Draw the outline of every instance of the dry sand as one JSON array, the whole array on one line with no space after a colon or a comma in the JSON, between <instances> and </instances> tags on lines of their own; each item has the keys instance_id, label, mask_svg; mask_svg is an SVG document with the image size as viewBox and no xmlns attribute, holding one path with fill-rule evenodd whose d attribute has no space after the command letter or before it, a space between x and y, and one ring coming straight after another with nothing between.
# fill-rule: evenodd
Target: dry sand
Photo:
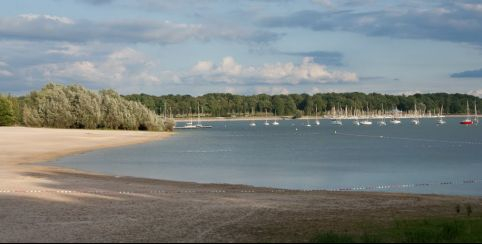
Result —
<instances>
[{"instance_id":1,"label":"dry sand","mask_svg":"<svg viewBox=\"0 0 482 244\"><path fill-rule=\"evenodd\" d=\"M120 146L163 139L171 134L163 133L42 129L10 127L0 129L0 242L277 242L306 242L319 232L331 230L356 233L388 223L394 219L439 216L454 216L456 204L471 203L476 214L480 214L482 203L481 198L379 193L331 192L292 192L232 185L212 185L154 180L125 177L119 178L33 164L70 154L83 152L100 148Z\"/></svg>"}]
</instances>

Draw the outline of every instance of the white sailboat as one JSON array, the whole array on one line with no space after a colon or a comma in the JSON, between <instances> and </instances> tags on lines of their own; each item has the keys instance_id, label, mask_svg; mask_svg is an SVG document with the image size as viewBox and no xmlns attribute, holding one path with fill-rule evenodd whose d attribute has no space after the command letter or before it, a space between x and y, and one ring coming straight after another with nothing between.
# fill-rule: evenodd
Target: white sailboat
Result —
<instances>
[{"instance_id":1,"label":"white sailboat","mask_svg":"<svg viewBox=\"0 0 482 244\"><path fill-rule=\"evenodd\" d=\"M475 101L474 106L475 111L474 118L474 124L477 125L479 124L478 112L477 109L477 101Z\"/></svg>"},{"instance_id":2,"label":"white sailboat","mask_svg":"<svg viewBox=\"0 0 482 244\"><path fill-rule=\"evenodd\" d=\"M311 127L310 121L308 117L307 117L306 121L306 125L304 126L308 127Z\"/></svg>"},{"instance_id":3,"label":"white sailboat","mask_svg":"<svg viewBox=\"0 0 482 244\"><path fill-rule=\"evenodd\" d=\"M373 124L372 121L369 120L369 108L367 104L367 110L366 115L364 120L359 123L362 125L367 126L371 126Z\"/></svg>"},{"instance_id":4,"label":"white sailboat","mask_svg":"<svg viewBox=\"0 0 482 244\"><path fill-rule=\"evenodd\" d=\"M446 122L443 118L443 104L441 107L439 117L438 115L439 119L437 121L437 125L442 125L446 124Z\"/></svg>"},{"instance_id":5,"label":"white sailboat","mask_svg":"<svg viewBox=\"0 0 482 244\"><path fill-rule=\"evenodd\" d=\"M320 121L318 120L317 105L315 107L315 123L318 127L320 125Z\"/></svg>"},{"instance_id":6,"label":"white sailboat","mask_svg":"<svg viewBox=\"0 0 482 244\"><path fill-rule=\"evenodd\" d=\"M333 117L331 123L333 125L342 126L343 124L339 117L339 114L335 107L332 108L332 113Z\"/></svg>"},{"instance_id":7,"label":"white sailboat","mask_svg":"<svg viewBox=\"0 0 482 244\"><path fill-rule=\"evenodd\" d=\"M197 127L193 124L192 110L191 112L192 109L190 107L190 114L189 112L190 120L190 121L186 123L184 127L182 128L189 129L193 129Z\"/></svg>"},{"instance_id":8,"label":"white sailboat","mask_svg":"<svg viewBox=\"0 0 482 244\"><path fill-rule=\"evenodd\" d=\"M359 123L362 125L367 126L371 126L373 124L372 121L366 120L364 120Z\"/></svg>"},{"instance_id":9,"label":"white sailboat","mask_svg":"<svg viewBox=\"0 0 482 244\"><path fill-rule=\"evenodd\" d=\"M332 122L333 126L334 125L342 126L343 124L343 122L339 119L333 119Z\"/></svg>"},{"instance_id":10,"label":"white sailboat","mask_svg":"<svg viewBox=\"0 0 482 244\"><path fill-rule=\"evenodd\" d=\"M360 126L360 122L358 116L358 115L356 108L353 112L353 115L355 119L353 122L353 125L358 126Z\"/></svg>"},{"instance_id":11,"label":"white sailboat","mask_svg":"<svg viewBox=\"0 0 482 244\"><path fill-rule=\"evenodd\" d=\"M411 123L415 125L419 125L420 123L420 119L419 121L418 115L417 106L415 102L414 118L411 121Z\"/></svg>"},{"instance_id":12,"label":"white sailboat","mask_svg":"<svg viewBox=\"0 0 482 244\"><path fill-rule=\"evenodd\" d=\"M400 125L402 123L400 119L397 118L398 114L398 108L396 108L396 111L394 115L393 116L392 121L391 119L390 124L395 125Z\"/></svg>"},{"instance_id":13,"label":"white sailboat","mask_svg":"<svg viewBox=\"0 0 482 244\"><path fill-rule=\"evenodd\" d=\"M275 112L274 116L275 114L275 119L272 123L273 126L278 126L279 124L279 122L277 122L276 115L276 110Z\"/></svg>"},{"instance_id":14,"label":"white sailboat","mask_svg":"<svg viewBox=\"0 0 482 244\"><path fill-rule=\"evenodd\" d=\"M253 112L253 116L252 120L249 125L251 127L255 127L256 125L255 121L254 120L254 109L251 111Z\"/></svg>"},{"instance_id":15,"label":"white sailboat","mask_svg":"<svg viewBox=\"0 0 482 244\"><path fill-rule=\"evenodd\" d=\"M198 115L196 128L211 128L213 127L208 125L204 125L201 123L200 114L200 106L198 102L198 112L197 110Z\"/></svg>"},{"instance_id":16,"label":"white sailboat","mask_svg":"<svg viewBox=\"0 0 482 244\"><path fill-rule=\"evenodd\" d=\"M382 117L380 121L378 123L379 126L386 126L387 124L385 120L385 114L383 106L383 103L382 106Z\"/></svg>"}]
</instances>

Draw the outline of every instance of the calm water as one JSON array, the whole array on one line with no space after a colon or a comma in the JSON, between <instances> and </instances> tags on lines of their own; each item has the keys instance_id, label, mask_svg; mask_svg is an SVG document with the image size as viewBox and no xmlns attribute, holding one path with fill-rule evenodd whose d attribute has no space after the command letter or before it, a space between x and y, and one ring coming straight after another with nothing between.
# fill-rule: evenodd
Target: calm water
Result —
<instances>
[{"instance_id":1,"label":"calm water","mask_svg":"<svg viewBox=\"0 0 482 244\"><path fill-rule=\"evenodd\" d=\"M293 189L330 189L372 186L410 184L432 184L406 188L393 188L385 191L471 195L482 195L482 183L468 184L440 184L446 182L456 182L482 179L482 126L466 127L457 125L458 119L449 119L447 125L435 126L435 120L422 120L421 126L412 126L407 119L399 126L380 127L375 123L370 127L354 127L350 121L345 121L342 127L332 126L329 121L322 121L321 126L303 127L304 121L280 121L280 126L265 127L261 121L257 122L257 128L248 127L248 122L209 123L215 128L202 130L179 131L174 137L160 142L99 151L60 159L54 163L73 168L110 174L205 183L230 183Z\"/></svg>"}]
</instances>

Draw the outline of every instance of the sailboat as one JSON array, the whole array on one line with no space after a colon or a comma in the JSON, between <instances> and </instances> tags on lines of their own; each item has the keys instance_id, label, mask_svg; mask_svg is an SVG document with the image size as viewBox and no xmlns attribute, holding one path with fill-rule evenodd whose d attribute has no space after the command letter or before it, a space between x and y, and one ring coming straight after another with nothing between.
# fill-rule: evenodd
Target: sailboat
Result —
<instances>
[{"instance_id":1,"label":"sailboat","mask_svg":"<svg viewBox=\"0 0 482 244\"><path fill-rule=\"evenodd\" d=\"M342 126L343 124L341 120L339 119L339 115L335 107L332 107L332 111L333 117L331 123L334 125Z\"/></svg>"},{"instance_id":2,"label":"sailboat","mask_svg":"<svg viewBox=\"0 0 482 244\"><path fill-rule=\"evenodd\" d=\"M193 122L192 111L190 107L190 114L189 112L190 117L190 121L186 123L186 125L182 128L189 129L193 129L197 127L193 124Z\"/></svg>"},{"instance_id":3,"label":"sailboat","mask_svg":"<svg viewBox=\"0 0 482 244\"><path fill-rule=\"evenodd\" d=\"M255 127L256 125L255 120L254 122L254 117L253 117L252 120L249 125L251 127ZM254 116L254 110L253 108L252 113L253 111L253 116Z\"/></svg>"},{"instance_id":4,"label":"sailboat","mask_svg":"<svg viewBox=\"0 0 482 244\"><path fill-rule=\"evenodd\" d=\"M467 103L467 118L459 123L462 125L473 125L474 123L475 122L471 120L470 117L470 110L468 100Z\"/></svg>"},{"instance_id":5,"label":"sailboat","mask_svg":"<svg viewBox=\"0 0 482 244\"><path fill-rule=\"evenodd\" d=\"M317 108L317 104L315 107L315 123L318 127L320 125L320 121L318 119Z\"/></svg>"},{"instance_id":6,"label":"sailboat","mask_svg":"<svg viewBox=\"0 0 482 244\"><path fill-rule=\"evenodd\" d=\"M311 127L310 121L308 116L306 120L306 125L304 126L308 127Z\"/></svg>"},{"instance_id":7,"label":"sailboat","mask_svg":"<svg viewBox=\"0 0 482 244\"><path fill-rule=\"evenodd\" d=\"M267 109L265 109L265 121L264 125L267 126L271 125L270 124L268 121L268 118Z\"/></svg>"},{"instance_id":8,"label":"sailboat","mask_svg":"<svg viewBox=\"0 0 482 244\"><path fill-rule=\"evenodd\" d=\"M279 123L276 118L276 110L274 114L275 117L274 121L272 123L273 126L278 126L279 124Z\"/></svg>"},{"instance_id":9,"label":"sailboat","mask_svg":"<svg viewBox=\"0 0 482 244\"><path fill-rule=\"evenodd\" d=\"M360 124L366 126L371 126L373 124L372 121L369 120L369 108L367 103L367 108L366 117L362 122L361 120Z\"/></svg>"},{"instance_id":10,"label":"sailboat","mask_svg":"<svg viewBox=\"0 0 482 244\"><path fill-rule=\"evenodd\" d=\"M197 110L198 115L196 128L211 128L213 127L208 125L206 126L207 125L202 125L200 118L200 106L198 102L198 112Z\"/></svg>"},{"instance_id":11,"label":"sailboat","mask_svg":"<svg viewBox=\"0 0 482 244\"><path fill-rule=\"evenodd\" d=\"M353 115L355 119L353 122L354 125L356 126L360 126L360 124L357 111L356 108L353 112Z\"/></svg>"},{"instance_id":12,"label":"sailboat","mask_svg":"<svg viewBox=\"0 0 482 244\"><path fill-rule=\"evenodd\" d=\"M417 125L421 124L420 123L420 119L419 121L418 116L417 106L415 102L414 118L411 120L412 124Z\"/></svg>"},{"instance_id":13,"label":"sailboat","mask_svg":"<svg viewBox=\"0 0 482 244\"><path fill-rule=\"evenodd\" d=\"M475 125L478 125L479 123L478 115L477 106L477 101L475 101L474 106L475 112L474 117L474 121Z\"/></svg>"},{"instance_id":14,"label":"sailboat","mask_svg":"<svg viewBox=\"0 0 482 244\"><path fill-rule=\"evenodd\" d=\"M398 125L402 123L400 119L397 118L398 112L398 108L396 108L396 111L391 121L389 122L394 125Z\"/></svg>"},{"instance_id":15,"label":"sailboat","mask_svg":"<svg viewBox=\"0 0 482 244\"><path fill-rule=\"evenodd\" d=\"M437 121L437 125L442 125L446 124L446 122L443 118L443 105L442 105L440 110L439 119Z\"/></svg>"},{"instance_id":16,"label":"sailboat","mask_svg":"<svg viewBox=\"0 0 482 244\"><path fill-rule=\"evenodd\" d=\"M385 120L385 114L383 106L383 103L382 105L382 116L381 121L378 122L378 125L381 126L386 126L387 124Z\"/></svg>"}]
</instances>

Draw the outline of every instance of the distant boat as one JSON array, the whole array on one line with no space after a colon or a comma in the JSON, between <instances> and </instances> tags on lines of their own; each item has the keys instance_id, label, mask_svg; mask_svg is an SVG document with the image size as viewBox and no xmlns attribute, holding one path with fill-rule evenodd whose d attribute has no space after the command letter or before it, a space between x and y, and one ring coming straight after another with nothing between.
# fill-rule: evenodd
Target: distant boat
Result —
<instances>
[{"instance_id":1,"label":"distant boat","mask_svg":"<svg viewBox=\"0 0 482 244\"><path fill-rule=\"evenodd\" d=\"M264 124L265 126L269 126L271 124L268 122L268 118L267 111L265 108L265 119L266 119Z\"/></svg>"},{"instance_id":2,"label":"distant boat","mask_svg":"<svg viewBox=\"0 0 482 244\"><path fill-rule=\"evenodd\" d=\"M358 119L357 119L353 121L353 124L356 126L360 126L361 124Z\"/></svg>"},{"instance_id":3,"label":"distant boat","mask_svg":"<svg viewBox=\"0 0 482 244\"><path fill-rule=\"evenodd\" d=\"M389 122L394 125L398 125L402 123L401 120L397 119L398 118L394 118Z\"/></svg>"},{"instance_id":4,"label":"distant boat","mask_svg":"<svg viewBox=\"0 0 482 244\"><path fill-rule=\"evenodd\" d=\"M415 104L414 118L411 120L411 123L415 125L419 125L420 123L420 119L419 121L418 116L417 105Z\"/></svg>"},{"instance_id":5,"label":"distant boat","mask_svg":"<svg viewBox=\"0 0 482 244\"><path fill-rule=\"evenodd\" d=\"M382 118L378 123L379 126L386 126L387 124L385 120L385 114L383 106L383 103L382 105Z\"/></svg>"},{"instance_id":6,"label":"distant boat","mask_svg":"<svg viewBox=\"0 0 482 244\"><path fill-rule=\"evenodd\" d=\"M334 125L342 126L343 124L344 123L340 120L338 119L334 119L330 122Z\"/></svg>"},{"instance_id":7,"label":"distant boat","mask_svg":"<svg viewBox=\"0 0 482 244\"><path fill-rule=\"evenodd\" d=\"M369 120L369 108L367 103L367 109L366 118L364 120L359 123L362 125L367 126L371 126L373 124L372 121Z\"/></svg>"},{"instance_id":8,"label":"distant boat","mask_svg":"<svg viewBox=\"0 0 482 244\"><path fill-rule=\"evenodd\" d=\"M272 125L274 126L278 126L279 124L279 122L277 122L276 117L276 110L275 112L275 119L273 123L272 121Z\"/></svg>"},{"instance_id":9,"label":"distant boat","mask_svg":"<svg viewBox=\"0 0 482 244\"><path fill-rule=\"evenodd\" d=\"M311 127L311 125L309 119L307 119L306 122L307 122L305 126L307 127Z\"/></svg>"},{"instance_id":10,"label":"distant boat","mask_svg":"<svg viewBox=\"0 0 482 244\"><path fill-rule=\"evenodd\" d=\"M395 112L396 110L396 112L390 122L390 124L395 125L399 125L403 122L401 120L397 118L398 110L398 108L396 108Z\"/></svg>"},{"instance_id":11,"label":"distant boat","mask_svg":"<svg viewBox=\"0 0 482 244\"><path fill-rule=\"evenodd\" d=\"M443 105L442 105L440 110L439 119L437 121L437 125L442 125L446 124L446 122L443 118Z\"/></svg>"},{"instance_id":12,"label":"distant boat","mask_svg":"<svg viewBox=\"0 0 482 244\"><path fill-rule=\"evenodd\" d=\"M253 117L251 123L248 125L251 127L255 127L256 125L255 121L254 120L254 109L252 109L253 115Z\"/></svg>"},{"instance_id":13,"label":"distant boat","mask_svg":"<svg viewBox=\"0 0 482 244\"><path fill-rule=\"evenodd\" d=\"M213 127L208 125L204 125L201 123L200 116L200 106L198 102L198 115L196 128L211 128Z\"/></svg>"},{"instance_id":14,"label":"distant boat","mask_svg":"<svg viewBox=\"0 0 482 244\"><path fill-rule=\"evenodd\" d=\"M473 125L474 123L475 122L471 119L470 118L470 110L468 100L467 103L467 118L459 123L462 125Z\"/></svg>"},{"instance_id":15,"label":"distant boat","mask_svg":"<svg viewBox=\"0 0 482 244\"><path fill-rule=\"evenodd\" d=\"M315 107L315 123L318 127L320 125L320 121L318 119L317 108L317 104Z\"/></svg>"},{"instance_id":16,"label":"distant boat","mask_svg":"<svg viewBox=\"0 0 482 244\"><path fill-rule=\"evenodd\" d=\"M197 127L193 124L192 112L191 110L190 117L190 121L186 123L184 127L181 128L188 129L193 129Z\"/></svg>"},{"instance_id":17,"label":"distant boat","mask_svg":"<svg viewBox=\"0 0 482 244\"><path fill-rule=\"evenodd\" d=\"M364 120L360 122L360 124L365 126L369 126L373 124L372 121L368 120Z\"/></svg>"},{"instance_id":18,"label":"distant boat","mask_svg":"<svg viewBox=\"0 0 482 244\"><path fill-rule=\"evenodd\" d=\"M474 106L475 111L474 118L474 122L477 126L479 123L478 115L477 106L477 101L475 101Z\"/></svg>"}]
</instances>

